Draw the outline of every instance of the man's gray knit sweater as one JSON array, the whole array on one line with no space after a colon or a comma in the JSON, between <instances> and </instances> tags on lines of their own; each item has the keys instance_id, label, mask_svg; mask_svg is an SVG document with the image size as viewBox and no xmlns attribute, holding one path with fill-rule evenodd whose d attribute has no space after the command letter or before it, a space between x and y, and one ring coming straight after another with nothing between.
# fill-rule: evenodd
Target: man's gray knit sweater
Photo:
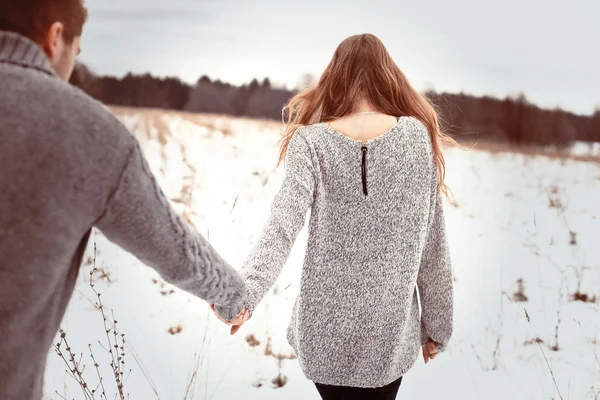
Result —
<instances>
[{"instance_id":1,"label":"man's gray knit sweater","mask_svg":"<svg viewBox=\"0 0 600 400\"><path fill-rule=\"evenodd\" d=\"M451 336L453 320L453 282L441 199L437 187L437 169L434 161L430 136L424 124L412 117L402 117L390 131L365 143L350 139L323 123L299 128L292 137L286 158L286 171L282 185L272 204L271 215L257 244L241 270L249 290L249 307L252 312L278 277L298 233L304 224L306 212L311 208L308 243L301 276L300 290L293 309L287 337L307 378L322 384L363 387L381 387L398 379L414 364L421 345L431 338L444 351ZM419 314L417 287L422 309Z\"/></svg>"},{"instance_id":2,"label":"man's gray knit sweater","mask_svg":"<svg viewBox=\"0 0 600 400\"><path fill-rule=\"evenodd\" d=\"M246 289L240 276L215 251L200 234L186 224L173 210L149 169L136 140L101 104L58 78L46 57L36 44L17 34L0 31L0 384L0 400L41 400L46 357L74 288L82 256L92 227L97 226L105 236L158 271L165 280L211 303L223 306L225 318L233 318L245 301Z\"/></svg>"}]
</instances>

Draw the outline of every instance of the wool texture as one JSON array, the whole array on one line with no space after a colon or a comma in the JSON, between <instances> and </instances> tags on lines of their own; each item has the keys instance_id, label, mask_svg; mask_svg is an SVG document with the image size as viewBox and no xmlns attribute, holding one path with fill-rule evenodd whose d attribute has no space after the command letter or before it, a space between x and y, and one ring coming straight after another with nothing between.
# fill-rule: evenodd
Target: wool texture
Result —
<instances>
[{"instance_id":1,"label":"wool texture","mask_svg":"<svg viewBox=\"0 0 600 400\"><path fill-rule=\"evenodd\" d=\"M233 318L245 302L246 288L241 277L211 246L200 233L191 227L176 213L151 172L136 139L104 106L78 89L59 79L42 50L33 41L14 33L0 31L0 186L2 190L0 203L0 400L41 400L46 359L74 289L82 260L93 226L98 227L106 237L157 271L166 281L207 301L222 306L224 317Z\"/></svg>"},{"instance_id":2,"label":"wool texture","mask_svg":"<svg viewBox=\"0 0 600 400\"><path fill-rule=\"evenodd\" d=\"M350 138L321 123L298 128L292 137L286 157L284 180L272 203L270 216L257 243L240 271L248 287L248 304L251 314L277 279L310 208L308 242L302 269L300 287L286 336L307 378L317 383L341 386L382 387L396 380L412 367L423 344L429 339L435 340L441 352L445 350L452 334L453 316L453 280L441 197L438 190L438 174L433 154L430 134L422 122L412 117L400 117L396 125L385 134L363 143ZM366 148L366 196L363 187L363 148Z\"/></svg>"}]
</instances>

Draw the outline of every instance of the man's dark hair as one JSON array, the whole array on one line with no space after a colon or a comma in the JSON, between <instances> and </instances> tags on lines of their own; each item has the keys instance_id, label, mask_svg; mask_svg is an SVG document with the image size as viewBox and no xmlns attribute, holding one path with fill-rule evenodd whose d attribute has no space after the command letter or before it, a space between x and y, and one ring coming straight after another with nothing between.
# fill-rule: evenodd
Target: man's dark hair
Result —
<instances>
[{"instance_id":1,"label":"man's dark hair","mask_svg":"<svg viewBox=\"0 0 600 400\"><path fill-rule=\"evenodd\" d=\"M42 42L48 30L53 23L60 22L64 25L63 37L67 43L71 43L75 37L81 36L84 24L87 19L87 10L84 5L82 0L0 0L0 30L15 32L25 36L38 43Z\"/></svg>"}]
</instances>

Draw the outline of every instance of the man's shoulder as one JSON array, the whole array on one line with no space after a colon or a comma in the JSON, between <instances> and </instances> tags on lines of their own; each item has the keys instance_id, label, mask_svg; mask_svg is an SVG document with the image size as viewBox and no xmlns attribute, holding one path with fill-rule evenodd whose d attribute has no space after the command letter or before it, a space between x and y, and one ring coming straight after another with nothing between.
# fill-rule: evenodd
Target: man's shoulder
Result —
<instances>
[{"instance_id":1,"label":"man's shoulder","mask_svg":"<svg viewBox=\"0 0 600 400\"><path fill-rule=\"evenodd\" d=\"M100 133L103 135L111 135L109 134L119 135L131 141L135 140L133 136L123 124L104 103L94 98L79 88L65 82L63 82L63 88L64 92L61 93L60 98L68 99L68 106L76 110L81 119L80 123L84 123L89 127L94 127L97 129L104 129L105 131Z\"/></svg>"},{"instance_id":2,"label":"man's shoulder","mask_svg":"<svg viewBox=\"0 0 600 400\"><path fill-rule=\"evenodd\" d=\"M130 147L135 143L135 138L104 104L90 96L82 90L58 78L36 70L24 68L10 71L0 70L0 75L10 74L8 81L13 83L8 85L6 96L0 95L0 101L4 102L13 110L11 114L18 118L52 122L52 125L62 127L60 134L66 137L84 135L92 145L98 146L121 147Z\"/></svg>"},{"instance_id":3,"label":"man's shoulder","mask_svg":"<svg viewBox=\"0 0 600 400\"><path fill-rule=\"evenodd\" d=\"M50 79L48 85L49 95L56 101L63 106L61 111L65 114L65 117L70 117L84 120L86 122L90 122L94 124L101 124L107 127L111 127L120 131L124 131L130 136L128 131L107 106L94 98L81 89L59 79Z\"/></svg>"},{"instance_id":4,"label":"man's shoulder","mask_svg":"<svg viewBox=\"0 0 600 400\"><path fill-rule=\"evenodd\" d=\"M20 149L26 143L32 157L41 157L51 151L56 166L61 165L65 168L77 168L82 174L100 176L111 182L115 180L136 147L136 139L122 123L100 102L94 99L81 90L54 76L27 68L6 68L0 64L0 77L4 90L0 90L0 113L7 117L0 120L0 135L13 133L6 146ZM20 131L18 136L13 134Z\"/></svg>"}]
</instances>

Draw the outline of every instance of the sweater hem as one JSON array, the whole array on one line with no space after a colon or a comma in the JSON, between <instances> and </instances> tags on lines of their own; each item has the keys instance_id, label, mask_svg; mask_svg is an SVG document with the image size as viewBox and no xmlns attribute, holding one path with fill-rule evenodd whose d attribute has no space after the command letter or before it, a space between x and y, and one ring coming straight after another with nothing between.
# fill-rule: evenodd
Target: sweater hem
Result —
<instances>
[{"instance_id":1,"label":"sweater hem","mask_svg":"<svg viewBox=\"0 0 600 400\"><path fill-rule=\"evenodd\" d=\"M421 347L420 345L415 352L415 354L410 362L401 368L400 368L393 374L391 378L379 381L371 381L360 379L349 380L344 378L328 378L307 372L304 367L295 345L288 335L288 342L292 348L300 363L301 368L306 378L315 383L326 385L351 387L366 388L378 388L390 384L406 374L415 364L418 358Z\"/></svg>"},{"instance_id":2,"label":"sweater hem","mask_svg":"<svg viewBox=\"0 0 600 400\"><path fill-rule=\"evenodd\" d=\"M343 379L329 379L310 374L304 372L306 378L315 383L326 385L339 386L363 388L379 388L390 384L406 374L414 365L418 357L418 351L414 358L408 365L403 368L401 368L390 378L380 381L375 382L371 381L356 380L350 381Z\"/></svg>"}]
</instances>

